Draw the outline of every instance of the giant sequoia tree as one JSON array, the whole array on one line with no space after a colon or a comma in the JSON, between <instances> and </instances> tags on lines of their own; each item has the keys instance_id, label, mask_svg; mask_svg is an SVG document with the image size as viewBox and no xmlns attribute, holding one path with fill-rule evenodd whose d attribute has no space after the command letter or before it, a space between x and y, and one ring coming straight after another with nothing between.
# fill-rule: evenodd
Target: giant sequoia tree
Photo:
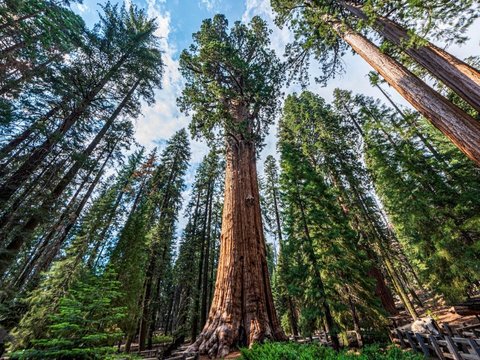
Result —
<instances>
[{"instance_id":1,"label":"giant sequoia tree","mask_svg":"<svg viewBox=\"0 0 480 360\"><path fill-rule=\"evenodd\" d=\"M180 68L186 80L186 86L178 101L183 112L193 112L191 130L194 136L212 139L217 135L225 137L226 153L226 174L220 255L214 296L208 319L202 332L191 348L213 356L226 356L235 345L249 345L267 338L278 340L285 338L274 308L267 265L265 244L260 211L256 164L256 150L273 119L277 109L283 75L283 68L273 51L268 49L269 35L265 22L256 17L247 25L236 22L230 30L225 16L217 15L212 19L205 20L199 32L195 33L193 45L182 53L180 60Z\"/></svg>"}]
</instances>

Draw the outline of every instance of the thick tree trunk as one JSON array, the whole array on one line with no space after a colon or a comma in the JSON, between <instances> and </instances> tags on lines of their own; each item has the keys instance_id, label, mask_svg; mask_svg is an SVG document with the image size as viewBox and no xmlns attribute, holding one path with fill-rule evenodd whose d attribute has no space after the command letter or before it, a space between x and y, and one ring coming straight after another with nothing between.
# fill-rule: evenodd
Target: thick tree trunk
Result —
<instances>
[{"instance_id":1,"label":"thick tree trunk","mask_svg":"<svg viewBox=\"0 0 480 360\"><path fill-rule=\"evenodd\" d=\"M411 37L406 30L394 22L384 17L376 17L374 22L375 28L386 39L398 46L413 59L467 102L476 110L480 113L480 72L474 68L442 49L428 42L421 46L413 46L407 47L403 44L410 42ZM342 2L344 7L358 18L367 20L368 16L363 11L360 6Z\"/></svg>"},{"instance_id":2,"label":"thick tree trunk","mask_svg":"<svg viewBox=\"0 0 480 360\"><path fill-rule=\"evenodd\" d=\"M397 315L398 311L396 308L394 299L392 294L385 282L385 278L380 270L377 266L372 266L368 273L370 277L374 278L376 282L375 293L380 300L384 309L391 315Z\"/></svg>"},{"instance_id":3,"label":"thick tree trunk","mask_svg":"<svg viewBox=\"0 0 480 360\"><path fill-rule=\"evenodd\" d=\"M227 159L223 216L222 225L221 246L214 297L207 322L202 332L190 349L214 357L223 357L238 345L251 345L256 342L260 342L268 338L274 340L286 340L275 311L271 290L266 259L265 241L262 226L257 179L255 145L239 136L239 140L229 139L227 146Z\"/></svg>"},{"instance_id":4,"label":"thick tree trunk","mask_svg":"<svg viewBox=\"0 0 480 360\"><path fill-rule=\"evenodd\" d=\"M348 43L356 53L360 55L369 64L418 111L423 115L458 147L463 152L478 165L480 165L480 123L454 105L431 88L402 65L387 55L381 52L377 46L360 34L345 26L341 22L329 18L325 18L344 41Z\"/></svg>"}]
</instances>

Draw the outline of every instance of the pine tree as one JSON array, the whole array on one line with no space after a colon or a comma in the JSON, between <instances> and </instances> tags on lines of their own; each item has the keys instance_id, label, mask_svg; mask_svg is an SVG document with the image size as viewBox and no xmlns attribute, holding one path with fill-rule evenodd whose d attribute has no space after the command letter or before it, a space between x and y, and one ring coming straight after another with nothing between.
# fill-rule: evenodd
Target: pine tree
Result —
<instances>
[{"instance_id":1,"label":"pine tree","mask_svg":"<svg viewBox=\"0 0 480 360\"><path fill-rule=\"evenodd\" d=\"M275 302L280 314L287 314L288 318L288 327L294 336L298 336L298 321L297 310L292 297L288 292L288 285L285 281L285 273L288 272L288 262L282 249L284 240L282 234L283 223L282 218L282 213L279 172L277 163L274 157L270 155L265 159L264 170L265 174L264 201L264 212L266 220L266 229L274 238L275 266L275 272L273 276L274 282L273 288L276 293ZM277 255L277 244L279 253Z\"/></svg>"},{"instance_id":2,"label":"pine tree","mask_svg":"<svg viewBox=\"0 0 480 360\"><path fill-rule=\"evenodd\" d=\"M174 236L174 226L181 204L181 193L184 187L184 177L188 164L190 153L187 132L182 129L175 134L169 141L160 158L160 163L153 177L154 181L149 201L151 202L151 214L147 224L154 225L147 235L148 247L148 257L145 275L143 295L141 300L143 313L141 318L139 334L139 348L143 351L147 337L151 339L156 324L152 321L152 317L158 309L152 304L156 299L160 290L158 284L162 279L165 269L170 262Z\"/></svg>"},{"instance_id":3,"label":"pine tree","mask_svg":"<svg viewBox=\"0 0 480 360\"><path fill-rule=\"evenodd\" d=\"M300 325L304 334L308 334L317 329L319 319L324 318L326 331L330 334L334 346L339 347L338 337L339 325L352 326L357 334L358 344L362 343L361 327L382 324L382 313L375 298L374 283L366 274L371 266L365 244L357 229L352 227L351 219L344 200L345 194L340 192L339 182L345 182L341 159L348 138L336 137L341 131L339 120L323 100L306 91L299 96L293 95L288 97L285 103L283 116L280 126L281 176L287 238L282 255L294 260L282 265L281 273L291 295L295 297L302 289L309 294L300 305ZM320 308L313 305L320 302ZM308 274L307 278L299 274Z\"/></svg>"},{"instance_id":4,"label":"pine tree","mask_svg":"<svg viewBox=\"0 0 480 360\"><path fill-rule=\"evenodd\" d=\"M130 117L138 116L140 100L144 99L149 103L153 102L153 89L158 86L162 73L162 62L160 53L156 47L156 38L151 34L155 29L153 22L147 19L144 13L133 7L128 10L107 4L104 8L105 13L95 31L88 35L89 41L84 45L83 52L75 55L73 63L65 69L61 79L70 84L79 84L79 91L84 87L80 84L100 75L96 73L90 73L90 66L98 72L109 68L116 56L121 58L113 66L116 70L106 70L108 75L101 86L92 90L95 94L99 93L98 106L102 127L93 127L93 137L87 146L75 139L87 135L83 130L78 131L73 122L86 121L85 117L96 117L86 109L88 104L80 105L80 113L75 109L71 114L75 115L68 127L64 119L59 122L56 130L47 135L46 141L52 146L45 152L39 148L25 148L31 156L40 150L42 159L49 158L48 154L50 150L57 152L55 145L63 135L65 141L73 141L74 149L71 153L71 160L47 165L36 179L28 180L28 173L22 186L22 175L17 175L24 165L28 167L28 160L17 168L9 169L16 175L10 178L20 187L26 187L22 195L16 197L14 201L6 204L3 208L2 229L2 241L5 248L1 255L2 271L9 266L23 247L30 245L31 240L36 234L37 228L55 216L63 201L65 195L83 169L88 168L96 152L101 151L102 143L122 140L128 144L129 134L132 130ZM115 91L107 94L101 91L108 81L116 81ZM18 146L29 138L20 133L20 139L13 140ZM50 120L54 125L57 119L51 118L56 113L51 113L40 122ZM34 163L32 171L41 166L42 161L39 157ZM33 136L40 129L35 122L31 127ZM110 43L113 35L117 42L106 48L105 43ZM112 58L101 64L95 64L103 57ZM67 130L72 125L74 131L72 140ZM147 36L144 43L135 40L138 36L142 37ZM7 187L10 180L6 179L4 183ZM131 53L120 55L128 49ZM13 150L4 148L4 153ZM57 105L56 111L62 111ZM136 47L136 52L129 48ZM16 234L10 238L8 234ZM79 128L85 128L83 123ZM54 139L54 144L48 139ZM51 177L58 176L58 180Z\"/></svg>"},{"instance_id":5,"label":"pine tree","mask_svg":"<svg viewBox=\"0 0 480 360\"><path fill-rule=\"evenodd\" d=\"M174 235L174 226L181 203L181 192L184 186L183 179L190 153L187 134L185 130L179 130L168 142L157 164L155 152L150 155L139 175L142 179L138 187L125 224L120 231L118 240L110 255L110 263L118 274L122 292L125 294L120 303L127 307L127 315L120 325L127 336L127 351L136 333L138 322L141 318L140 335L144 347L148 336L153 335L150 326L156 326L151 317L156 314L156 306L152 306L152 301L157 301L158 282L162 280L162 274L170 260Z\"/></svg>"},{"instance_id":6,"label":"pine tree","mask_svg":"<svg viewBox=\"0 0 480 360\"><path fill-rule=\"evenodd\" d=\"M140 78L147 88L158 82L162 67L160 52L156 48L155 25L153 20L148 20L144 12L132 7L128 11L125 7L119 8L108 3L104 7L104 14L101 18L100 23L88 37L88 42L82 47L82 51L69 66L63 69L59 78L67 83L67 88L73 84L78 84L78 88L70 89L68 94L61 97L55 107L55 113L49 113L40 119L40 125L46 122L57 124L40 144L32 148L24 162L12 171L10 176L4 181L0 190L0 200L3 206L19 189L41 165L55 147L69 132L79 122L86 116L91 116L92 105L99 95L104 97L107 84L114 82L118 84L127 85L126 93L133 84L132 76ZM56 120L54 116L58 110L64 110ZM72 104L71 108L63 109L65 103ZM124 87L119 86L120 91L126 91ZM149 94L150 90L146 89L143 94ZM147 64L153 67L149 70ZM84 91L84 84L88 90ZM34 123L34 127L39 126Z\"/></svg>"},{"instance_id":7,"label":"pine tree","mask_svg":"<svg viewBox=\"0 0 480 360\"><path fill-rule=\"evenodd\" d=\"M32 340L27 350L13 352L11 358L48 359L68 358L85 359L99 359L104 358L105 354L111 353L116 349L112 346L123 336L117 325L118 321L125 316L125 308L111 306L121 295L118 290L119 285L114 272L108 270L99 276L88 272L75 282L68 292L62 295L56 307L52 309L52 313L44 313L48 324L47 329L39 338ZM40 304L39 298L32 296L29 300L34 308ZM22 325L28 325L25 320Z\"/></svg>"},{"instance_id":8,"label":"pine tree","mask_svg":"<svg viewBox=\"0 0 480 360\"><path fill-rule=\"evenodd\" d=\"M478 175L475 167L459 157L459 153L434 132L430 132L420 118L416 119L423 137L444 161L438 162L416 133L410 134L401 119L389 109L381 108L370 100L358 96L354 101L362 113L359 117L364 124L365 134L367 163L375 181L375 187L383 202L406 253L419 271L420 277L426 285L451 300L457 300L465 295L478 271L473 263L478 254L473 250L478 240L478 232L470 225L476 222L478 205L475 200L478 189ZM390 119L389 123L384 122L386 118ZM438 224L432 228L432 222Z\"/></svg>"}]
</instances>

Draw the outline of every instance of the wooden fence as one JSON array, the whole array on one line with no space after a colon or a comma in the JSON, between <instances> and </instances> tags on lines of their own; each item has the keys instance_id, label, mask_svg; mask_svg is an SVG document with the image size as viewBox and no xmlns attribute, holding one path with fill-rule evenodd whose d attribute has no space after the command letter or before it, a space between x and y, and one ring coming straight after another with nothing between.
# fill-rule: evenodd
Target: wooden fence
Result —
<instances>
[{"instance_id":1,"label":"wooden fence","mask_svg":"<svg viewBox=\"0 0 480 360\"><path fill-rule=\"evenodd\" d=\"M416 352L423 353L426 358L437 358L442 360L446 359L463 360L480 360L480 339L468 338L458 336L442 335L431 335L416 333L395 329L394 332L395 341L403 348L411 348Z\"/></svg>"}]
</instances>

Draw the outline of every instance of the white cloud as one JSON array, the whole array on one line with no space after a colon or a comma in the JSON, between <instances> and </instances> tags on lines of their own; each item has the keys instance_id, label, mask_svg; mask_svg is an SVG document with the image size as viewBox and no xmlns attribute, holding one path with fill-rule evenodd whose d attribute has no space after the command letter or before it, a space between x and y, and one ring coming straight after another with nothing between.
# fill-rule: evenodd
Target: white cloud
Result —
<instances>
[{"instance_id":1,"label":"white cloud","mask_svg":"<svg viewBox=\"0 0 480 360\"><path fill-rule=\"evenodd\" d=\"M217 8L219 4L219 0L200 0L200 1L199 5L204 7L208 9L206 10L212 11Z\"/></svg>"},{"instance_id":2,"label":"white cloud","mask_svg":"<svg viewBox=\"0 0 480 360\"><path fill-rule=\"evenodd\" d=\"M139 143L149 149L151 149L157 145L160 140L164 140L170 138L174 133L182 128L188 128L190 121L189 117L180 112L176 104L176 99L181 93L183 86L183 79L179 71L179 62L174 58L177 51L176 46L172 43L171 34L172 29L171 16L169 12L165 10L163 6L164 0L147 0L147 10L148 16L156 18L158 27L155 34L160 38L160 46L163 53L163 60L165 65L162 83L162 89L157 90L155 94L155 104L149 107L145 106L143 110L143 115L136 123L136 138ZM192 156L190 162L191 166L186 175L186 180L187 188L182 194L184 205L188 202L191 186L194 180L194 173L197 165L208 151L208 147L204 143L196 141L190 141ZM177 230L177 237L186 225L188 219L183 217L183 212L180 212Z\"/></svg>"},{"instance_id":3,"label":"white cloud","mask_svg":"<svg viewBox=\"0 0 480 360\"><path fill-rule=\"evenodd\" d=\"M175 57L177 50L170 38L171 32L171 16L169 12L164 10L162 6L159 6L155 0L147 0L147 12L150 17L156 18L158 27L155 34L160 38L160 46L163 53L163 60L165 65L162 83L162 89L156 91L155 98L156 102L153 106L144 108L142 118L138 120L136 125L137 129L136 134L137 141L148 148L152 148L157 140L170 138L175 132L182 128L188 128L190 118L180 112L176 104L176 99L181 93L183 86L183 79L178 68L179 64ZM206 146L198 142L192 142L192 147L195 147L196 151L192 153L192 163L199 162L207 150Z\"/></svg>"},{"instance_id":4,"label":"white cloud","mask_svg":"<svg viewBox=\"0 0 480 360\"><path fill-rule=\"evenodd\" d=\"M88 11L89 9L89 7L87 5L79 3L76 3L75 5L80 13L82 14Z\"/></svg>"}]
</instances>

